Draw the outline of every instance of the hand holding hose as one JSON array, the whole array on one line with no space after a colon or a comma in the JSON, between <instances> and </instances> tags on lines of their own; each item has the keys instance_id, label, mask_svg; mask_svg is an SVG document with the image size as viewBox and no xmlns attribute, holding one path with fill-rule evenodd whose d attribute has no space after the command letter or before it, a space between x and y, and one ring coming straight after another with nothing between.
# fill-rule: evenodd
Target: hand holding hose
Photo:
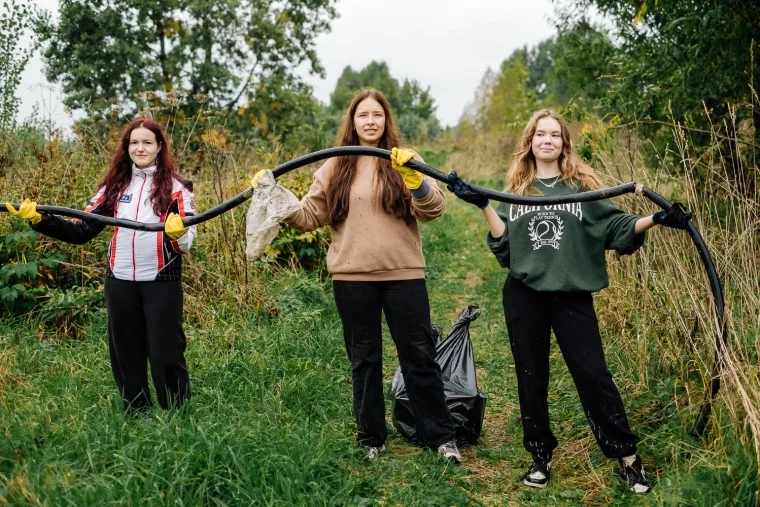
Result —
<instances>
[{"instance_id":1,"label":"hand holding hose","mask_svg":"<svg viewBox=\"0 0 760 507\"><path fill-rule=\"evenodd\" d=\"M470 185L466 183L458 177L456 171L452 171L448 176L449 182L447 186L448 190L453 192L456 196L464 201L474 205L481 209L485 209L489 204L489 199L483 194L472 189Z\"/></svg>"},{"instance_id":2,"label":"hand holding hose","mask_svg":"<svg viewBox=\"0 0 760 507\"><path fill-rule=\"evenodd\" d=\"M12 214L33 224L37 224L42 220L42 215L36 211L37 203L28 198L23 201L18 210L15 209L10 202L6 202L5 205L6 209Z\"/></svg>"},{"instance_id":3,"label":"hand holding hose","mask_svg":"<svg viewBox=\"0 0 760 507\"><path fill-rule=\"evenodd\" d=\"M165 221L165 232L167 236L174 240L178 239L182 236L189 230L189 226L184 225L181 217L177 214L172 212L168 216Z\"/></svg>"},{"instance_id":4,"label":"hand holding hose","mask_svg":"<svg viewBox=\"0 0 760 507\"><path fill-rule=\"evenodd\" d=\"M414 158L415 154L413 151L394 147L391 151L391 159L392 167L401 175L404 185L410 190L415 190L419 189L423 182L423 178L422 174L412 169L405 167L405 164Z\"/></svg>"},{"instance_id":5,"label":"hand holding hose","mask_svg":"<svg viewBox=\"0 0 760 507\"><path fill-rule=\"evenodd\" d=\"M653 214L652 219L655 224L661 225L672 228L681 229L686 229L689 221L692 217L692 213L686 210L680 202L674 202L671 208L667 211L663 210Z\"/></svg>"}]
</instances>

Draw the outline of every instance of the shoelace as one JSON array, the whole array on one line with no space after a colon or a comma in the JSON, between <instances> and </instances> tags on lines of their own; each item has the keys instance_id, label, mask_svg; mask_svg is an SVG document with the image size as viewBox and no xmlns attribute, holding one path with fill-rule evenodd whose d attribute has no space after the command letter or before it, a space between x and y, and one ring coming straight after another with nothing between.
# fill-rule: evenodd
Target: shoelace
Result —
<instances>
[{"instance_id":1,"label":"shoelace","mask_svg":"<svg viewBox=\"0 0 760 507\"><path fill-rule=\"evenodd\" d=\"M545 465L537 463L539 462L534 461L531 466L527 474L529 478L536 479L546 479L549 473L550 465Z\"/></svg>"}]
</instances>

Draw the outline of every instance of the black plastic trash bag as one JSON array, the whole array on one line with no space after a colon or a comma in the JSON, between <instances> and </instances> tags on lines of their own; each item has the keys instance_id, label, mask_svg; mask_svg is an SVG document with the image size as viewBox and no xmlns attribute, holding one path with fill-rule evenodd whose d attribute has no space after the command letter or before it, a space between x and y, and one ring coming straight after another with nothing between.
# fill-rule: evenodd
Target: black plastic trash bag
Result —
<instances>
[{"instance_id":1,"label":"black plastic trash bag","mask_svg":"<svg viewBox=\"0 0 760 507\"><path fill-rule=\"evenodd\" d=\"M477 387L473 349L468 326L482 313L477 306L467 306L461 311L457 320L445 340L441 340L442 329L433 324L433 332L437 339L436 350L436 359L441 368L445 394L448 406L454 420L458 445L473 445L481 434L486 402L486 397ZM392 402L392 418L395 428L410 442L422 445L416 430L416 426L402 373L400 367L395 373L390 391Z\"/></svg>"}]
</instances>

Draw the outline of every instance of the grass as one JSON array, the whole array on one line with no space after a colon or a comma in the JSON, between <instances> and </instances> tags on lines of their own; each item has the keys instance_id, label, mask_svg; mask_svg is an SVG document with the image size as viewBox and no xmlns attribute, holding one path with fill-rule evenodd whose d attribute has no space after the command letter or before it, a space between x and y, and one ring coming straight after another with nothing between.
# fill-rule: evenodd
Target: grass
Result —
<instances>
[{"instance_id":1,"label":"grass","mask_svg":"<svg viewBox=\"0 0 760 507\"><path fill-rule=\"evenodd\" d=\"M694 318L710 321L705 282L688 246L671 231L653 230L646 246L634 258L609 257L611 285L595 297L609 364L621 392L634 430L643 438L639 449L656 486L652 495L634 498L616 477L615 463L603 457L590 434L572 381L555 343L551 354L550 412L557 438L552 483L544 492L526 489L517 482L530 460L522 445L514 371L501 305L501 287L506 276L484 244L486 228L478 210L450 198L445 216L421 226L433 320L447 330L465 304L479 305L484 313L471 327L480 388L488 397L483 436L478 445L463 450L465 462L460 468L444 464L432 453L407 444L392 430L386 455L372 463L355 447L349 367L328 280L263 265L230 271L213 253L221 234L216 221L200 227L197 252L185 273L188 350L193 399L182 412L154 410L134 419L122 416L108 361L103 310L91 312L77 341L41 329L35 316L0 320L0 505L527 505L531 506L598 505L751 505L757 502L757 463L751 414L756 405L750 380L757 370L752 323L754 304L747 285L728 266L729 238L718 229L706 235L728 284L732 329L729 339L741 345L733 361L744 369L728 374L704 441L688 436L704 393L704 375L711 363L710 333L691 345L688 336ZM387 332L384 338L384 377L388 388L398 362ZM504 179L492 173L479 182L498 189ZM80 256L99 266L97 256L89 252ZM444 166L432 151L424 156ZM746 385L747 395L739 394L736 385ZM631 209L641 205L625 200Z\"/></svg>"}]
</instances>

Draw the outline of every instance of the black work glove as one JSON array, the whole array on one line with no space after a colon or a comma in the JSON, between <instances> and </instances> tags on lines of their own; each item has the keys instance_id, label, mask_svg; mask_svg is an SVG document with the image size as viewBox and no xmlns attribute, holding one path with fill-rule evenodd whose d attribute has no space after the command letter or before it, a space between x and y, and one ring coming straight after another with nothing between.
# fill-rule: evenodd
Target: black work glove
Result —
<instances>
[{"instance_id":1,"label":"black work glove","mask_svg":"<svg viewBox=\"0 0 760 507\"><path fill-rule=\"evenodd\" d=\"M453 192L456 196L464 201L477 206L478 208L483 209L489 205L489 199L483 194L472 189L470 185L461 180L454 170L447 176L450 182L447 186L448 190Z\"/></svg>"},{"instance_id":2,"label":"black work glove","mask_svg":"<svg viewBox=\"0 0 760 507\"><path fill-rule=\"evenodd\" d=\"M667 227L679 229L686 229L688 223L692 216L691 212L684 210L682 203L674 202L670 210L664 211L660 211L654 214L652 218L654 223L660 225Z\"/></svg>"}]
</instances>

